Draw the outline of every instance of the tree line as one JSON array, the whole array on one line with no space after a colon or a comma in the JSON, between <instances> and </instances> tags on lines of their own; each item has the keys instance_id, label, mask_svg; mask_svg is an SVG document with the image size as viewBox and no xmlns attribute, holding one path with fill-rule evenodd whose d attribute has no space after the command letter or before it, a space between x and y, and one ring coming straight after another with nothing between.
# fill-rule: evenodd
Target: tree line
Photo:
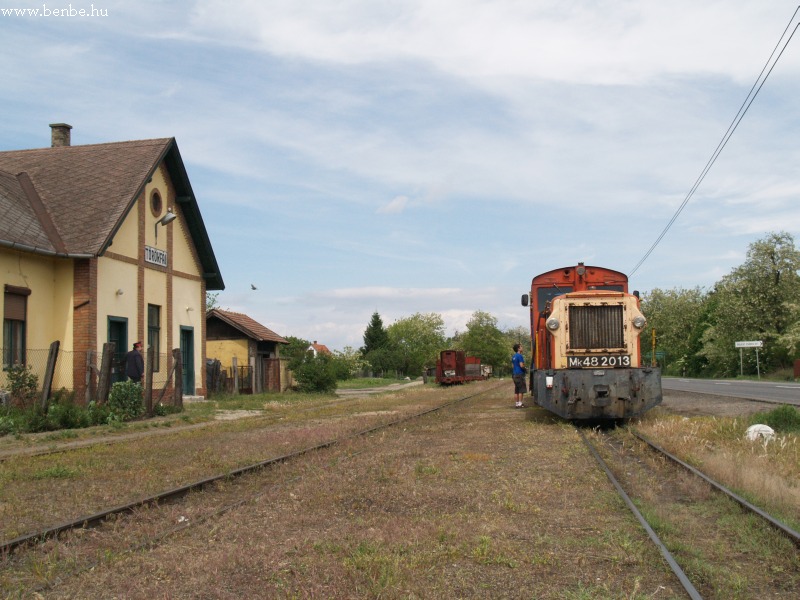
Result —
<instances>
[{"instance_id":1,"label":"tree line","mask_svg":"<svg viewBox=\"0 0 800 600\"><path fill-rule=\"evenodd\" d=\"M749 245L745 261L722 278L709 289L695 288L654 289L642 296L642 310L649 322L641 337L643 352L647 355L652 352L651 340L654 329L656 337L656 358L664 374L695 377L730 377L769 372L790 377L793 361L800 356L800 254L791 235L785 232L771 233ZM736 341L763 341L757 355L753 348L741 351L734 346Z\"/></svg>"},{"instance_id":2,"label":"tree line","mask_svg":"<svg viewBox=\"0 0 800 600\"><path fill-rule=\"evenodd\" d=\"M750 349L741 353L735 346L736 341L763 341L758 357L760 371L789 375L794 361L800 354L800 255L790 233L780 232L770 234L748 246L745 262L723 277L709 289L693 288L654 289L642 296L641 309L649 321L641 337L642 349L648 363L653 360L652 335L655 330L655 358L664 374L697 377L734 377L742 371L747 375L756 373L756 353ZM417 378L426 369L434 367L439 353L446 349L462 350L492 367L495 376L509 375L512 344L521 343L523 348L530 350L530 333L528 327L500 328L496 317L479 309L473 313L464 330L447 337L443 317L437 313L417 313L385 326L379 312L374 312L364 331L362 348L348 347L329 355L309 353L310 341L297 337L285 336L289 344L281 349L281 356L286 358L302 391L329 391L335 389L337 381L363 375Z\"/></svg>"},{"instance_id":3,"label":"tree line","mask_svg":"<svg viewBox=\"0 0 800 600\"><path fill-rule=\"evenodd\" d=\"M463 331L448 337L445 332L444 320L439 313L417 313L385 326L379 312L374 312L363 334L364 345L358 349L346 347L341 351L333 351L331 355L317 354L308 351L310 342L301 338L286 336L289 345L281 348L281 356L289 359L289 366L302 391L328 391L336 388L336 381L362 375L417 378L427 369L434 367L440 352L446 349L464 350L468 355L479 357L482 363L492 365L494 374L502 376L510 371L511 348L514 343L524 343L530 339L529 331L523 327L502 330L498 325L497 319L489 313L479 310L474 312Z\"/></svg>"}]
</instances>

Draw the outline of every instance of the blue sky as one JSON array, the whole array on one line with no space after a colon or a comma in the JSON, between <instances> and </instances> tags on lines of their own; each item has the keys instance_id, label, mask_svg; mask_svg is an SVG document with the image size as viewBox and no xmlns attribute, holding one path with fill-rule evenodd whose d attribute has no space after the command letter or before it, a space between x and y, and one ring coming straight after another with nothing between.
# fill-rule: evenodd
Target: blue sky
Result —
<instances>
[{"instance_id":1,"label":"blue sky","mask_svg":"<svg viewBox=\"0 0 800 600\"><path fill-rule=\"evenodd\" d=\"M0 8L99 10L106 17L0 16L3 84L0 88L0 150L49 146L49 122L71 123L73 145L174 136L186 165L227 287L217 298L221 307L246 313L278 333L319 341L334 349L359 346L373 311L380 312L385 325L418 312L442 314L449 334L462 329L475 309L492 313L503 328L527 324L527 311L518 302L535 274L580 261L630 272L676 212L731 122L796 8L795 3L757 0L698 1L694 0L413 0L119 2L0 0ZM725 150L665 238L630 280L635 289L709 286L744 261L748 244L773 231L788 231L800 243L800 38L791 42Z\"/></svg>"}]
</instances>

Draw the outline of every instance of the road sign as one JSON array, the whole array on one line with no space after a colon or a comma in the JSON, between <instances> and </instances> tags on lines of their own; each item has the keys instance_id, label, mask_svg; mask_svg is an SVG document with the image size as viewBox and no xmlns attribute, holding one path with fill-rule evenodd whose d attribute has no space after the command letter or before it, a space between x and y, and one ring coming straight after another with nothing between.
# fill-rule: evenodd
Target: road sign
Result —
<instances>
[{"instance_id":1,"label":"road sign","mask_svg":"<svg viewBox=\"0 0 800 600\"><path fill-rule=\"evenodd\" d=\"M734 343L736 348L759 348L763 347L763 341L738 341Z\"/></svg>"}]
</instances>

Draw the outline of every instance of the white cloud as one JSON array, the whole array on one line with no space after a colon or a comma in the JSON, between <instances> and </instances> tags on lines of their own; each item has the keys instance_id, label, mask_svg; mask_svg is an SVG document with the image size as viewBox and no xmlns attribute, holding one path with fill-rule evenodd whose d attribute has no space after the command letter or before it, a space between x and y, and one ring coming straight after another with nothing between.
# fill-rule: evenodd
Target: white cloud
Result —
<instances>
[{"instance_id":1,"label":"white cloud","mask_svg":"<svg viewBox=\"0 0 800 600\"><path fill-rule=\"evenodd\" d=\"M490 84L498 80L541 79L571 83L621 84L637 83L670 73L724 73L745 82L753 71L753 57L744 39L768 48L791 13L776 15L773 7L754 0L735 3L717 1L700 4L686 0L665 3L654 0L606 2L583 1L566 4L561 0L539 0L533 4L509 0L414 0L377 3L367 0L339 2L240 1L235 9L220 0L198 2L192 16L191 29L198 34L237 43L253 44L272 54L345 65L382 63L392 60L420 61L457 76Z\"/></svg>"},{"instance_id":2,"label":"white cloud","mask_svg":"<svg viewBox=\"0 0 800 600\"><path fill-rule=\"evenodd\" d=\"M396 196L386 204L380 207L377 211L380 214L398 214L403 212L409 204L409 198L406 196Z\"/></svg>"},{"instance_id":3,"label":"white cloud","mask_svg":"<svg viewBox=\"0 0 800 600\"><path fill-rule=\"evenodd\" d=\"M228 289L220 295L220 304L247 313L280 333L324 341L332 348L358 344L373 311L378 310L388 323L418 311L443 314L449 331L462 328L476 308L495 314L503 326L526 325L528 315L517 303L535 273L582 261L627 271L635 264L674 214L734 115L794 8L756 0L661 1L653 0L420 0L266 1L165 3L147 0L135 4L109 1L109 18L95 21L6 21L1 149L40 147L49 144L48 122L71 122L74 144L176 136ZM778 228L800 236L797 172L800 132L800 53L791 45L726 149L676 223L635 277L638 288L708 285L741 261L748 243ZM259 283L259 294L247 294L251 280Z\"/></svg>"}]
</instances>

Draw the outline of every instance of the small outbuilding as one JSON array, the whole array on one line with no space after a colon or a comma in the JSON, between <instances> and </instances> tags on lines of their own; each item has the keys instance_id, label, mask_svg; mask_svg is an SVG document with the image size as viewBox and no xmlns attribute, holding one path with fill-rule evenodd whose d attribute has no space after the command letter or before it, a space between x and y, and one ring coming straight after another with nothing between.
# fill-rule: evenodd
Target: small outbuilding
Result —
<instances>
[{"instance_id":1,"label":"small outbuilding","mask_svg":"<svg viewBox=\"0 0 800 600\"><path fill-rule=\"evenodd\" d=\"M243 393L260 393L266 391L282 392L286 390L291 383L287 367L288 361L280 359L280 346L290 343L279 335L245 314L215 308L206 313L207 353L209 360L219 361L220 368L226 372L226 379L237 381L236 391Z\"/></svg>"}]
</instances>

